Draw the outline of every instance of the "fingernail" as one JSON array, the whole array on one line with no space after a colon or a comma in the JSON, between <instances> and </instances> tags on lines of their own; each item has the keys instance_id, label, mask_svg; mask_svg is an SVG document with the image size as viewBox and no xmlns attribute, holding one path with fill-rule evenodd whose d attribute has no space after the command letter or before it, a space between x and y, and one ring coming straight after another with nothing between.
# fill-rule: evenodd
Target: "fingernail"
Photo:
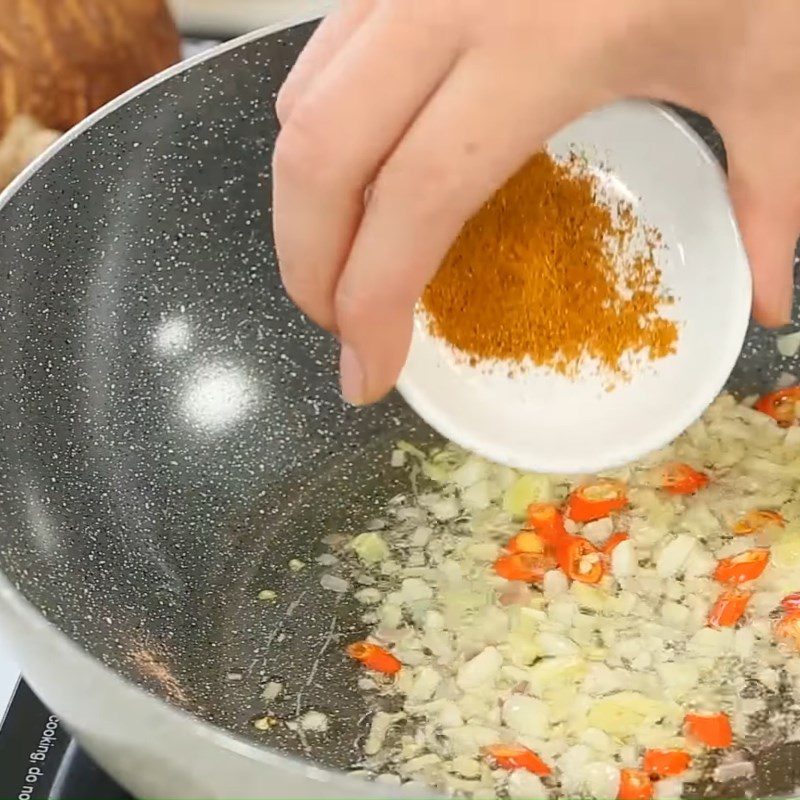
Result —
<instances>
[{"instance_id":1,"label":"fingernail","mask_svg":"<svg viewBox=\"0 0 800 800\"><path fill-rule=\"evenodd\" d=\"M365 384L364 372L355 350L347 344L342 344L340 356L340 382L343 399L350 404L357 406L363 404Z\"/></svg>"}]
</instances>

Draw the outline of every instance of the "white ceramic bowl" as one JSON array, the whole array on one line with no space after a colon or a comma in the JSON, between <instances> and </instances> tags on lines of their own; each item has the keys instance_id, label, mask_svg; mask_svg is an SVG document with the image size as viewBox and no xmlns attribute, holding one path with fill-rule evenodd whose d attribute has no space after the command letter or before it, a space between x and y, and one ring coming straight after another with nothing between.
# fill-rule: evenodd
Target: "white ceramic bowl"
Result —
<instances>
[{"instance_id":1,"label":"white ceramic bowl","mask_svg":"<svg viewBox=\"0 0 800 800\"><path fill-rule=\"evenodd\" d=\"M587 370L572 379L535 367L512 379L507 368L474 368L455 356L449 346L431 336L423 319L418 317L410 353L397 387L410 405L434 428L453 441L493 460L526 470L565 473L589 473L625 463L667 444L698 418L724 386L741 350L751 310L751 275L729 198L724 173L701 139L675 114L650 102L628 101L603 108L571 124L548 143L554 156L567 156L572 148L588 157L590 169L599 171L609 197L624 197L633 203L640 220L661 230L665 246L659 257L665 287L677 301L664 314L680 323L677 353L636 370L629 381L608 392L603 379Z\"/></svg>"}]
</instances>

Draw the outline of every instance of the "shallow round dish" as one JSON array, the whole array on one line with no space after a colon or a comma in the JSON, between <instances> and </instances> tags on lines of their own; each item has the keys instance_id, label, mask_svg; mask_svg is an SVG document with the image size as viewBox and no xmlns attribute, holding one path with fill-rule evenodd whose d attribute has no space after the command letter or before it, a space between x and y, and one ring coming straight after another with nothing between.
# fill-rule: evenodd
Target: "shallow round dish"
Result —
<instances>
[{"instance_id":1,"label":"shallow round dish","mask_svg":"<svg viewBox=\"0 0 800 800\"><path fill-rule=\"evenodd\" d=\"M432 336L422 315L417 316L410 354L397 387L407 401L429 424L451 440L496 461L526 470L586 474L625 463L668 443L696 420L724 386L740 353L751 313L751 279L748 262L734 217L723 170L700 138L678 116L653 103L629 101L605 107L574 122L551 140L547 147L556 158L576 152L588 159L588 168L598 175L606 198L629 200L643 224L657 226L664 240L657 260L663 274L662 285L676 300L663 314L679 323L679 339L675 355L634 368L627 383L618 381L610 392L608 379L589 367L568 378L543 368L528 368L509 376L509 364L471 366L445 343Z\"/></svg>"}]
</instances>

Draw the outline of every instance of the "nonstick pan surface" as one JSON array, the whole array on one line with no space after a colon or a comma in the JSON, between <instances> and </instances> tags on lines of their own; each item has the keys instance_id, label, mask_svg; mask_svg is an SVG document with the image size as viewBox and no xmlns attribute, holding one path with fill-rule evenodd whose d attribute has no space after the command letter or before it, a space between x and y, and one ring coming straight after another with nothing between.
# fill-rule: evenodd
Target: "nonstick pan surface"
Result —
<instances>
[{"instance_id":1,"label":"nonstick pan surface","mask_svg":"<svg viewBox=\"0 0 800 800\"><path fill-rule=\"evenodd\" d=\"M436 439L395 396L375 409L345 408L336 391L336 345L303 319L284 295L276 270L271 236L269 163L277 126L273 110L274 94L314 25L305 25L247 40L154 84L70 140L9 197L0 211L0 371L0 568L20 593L61 631L112 670L171 704L240 736L337 770L357 762L367 713L341 645L363 631L355 603L320 587L322 536L360 530L406 482L387 466L391 445L398 437L423 444ZM272 677L285 683L285 699L272 710L289 718L311 707L331 715L331 733L316 743L279 726L266 734L255 729L251 720L265 710L260 691ZM753 328L729 388L740 392L770 385L787 364L780 361L771 336ZM722 794L786 795L800 782L794 745L759 755L759 773L746 785L726 787ZM721 143L708 122L688 117L721 158ZM278 593L274 604L256 599L264 587ZM292 558L307 564L299 573L288 568Z\"/></svg>"}]
</instances>

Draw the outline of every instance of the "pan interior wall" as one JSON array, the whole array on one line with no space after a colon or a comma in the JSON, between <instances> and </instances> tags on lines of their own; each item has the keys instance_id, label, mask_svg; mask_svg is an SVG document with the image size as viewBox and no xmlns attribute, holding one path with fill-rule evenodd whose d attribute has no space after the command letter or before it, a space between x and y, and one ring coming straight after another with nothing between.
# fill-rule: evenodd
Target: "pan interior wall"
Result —
<instances>
[{"instance_id":1,"label":"pan interior wall","mask_svg":"<svg viewBox=\"0 0 800 800\"><path fill-rule=\"evenodd\" d=\"M153 87L68 144L9 201L0 219L0 345L2 444L0 451L0 566L27 599L97 658L159 695L229 729L267 741L250 723L264 709L259 690L272 677L286 683L286 716L311 707L331 714L333 733L319 749L284 731L269 735L269 743L341 767L352 763L365 710L339 645L361 631L356 607L348 597L337 600L320 586L323 535L360 531L391 496L408 488L403 477L387 468L391 443L400 437L423 444L433 437L395 397L374 409L350 410L339 399L336 378L337 347L298 314L280 289L271 240L269 163L278 126L272 108L276 90L314 26L307 25L239 46ZM772 336L753 329L730 387L743 393L770 384L781 371ZM689 114L690 120L721 156L720 141L707 122ZM277 592L274 604L257 600L262 588ZM288 568L292 558L307 564L299 573Z\"/></svg>"}]
</instances>

